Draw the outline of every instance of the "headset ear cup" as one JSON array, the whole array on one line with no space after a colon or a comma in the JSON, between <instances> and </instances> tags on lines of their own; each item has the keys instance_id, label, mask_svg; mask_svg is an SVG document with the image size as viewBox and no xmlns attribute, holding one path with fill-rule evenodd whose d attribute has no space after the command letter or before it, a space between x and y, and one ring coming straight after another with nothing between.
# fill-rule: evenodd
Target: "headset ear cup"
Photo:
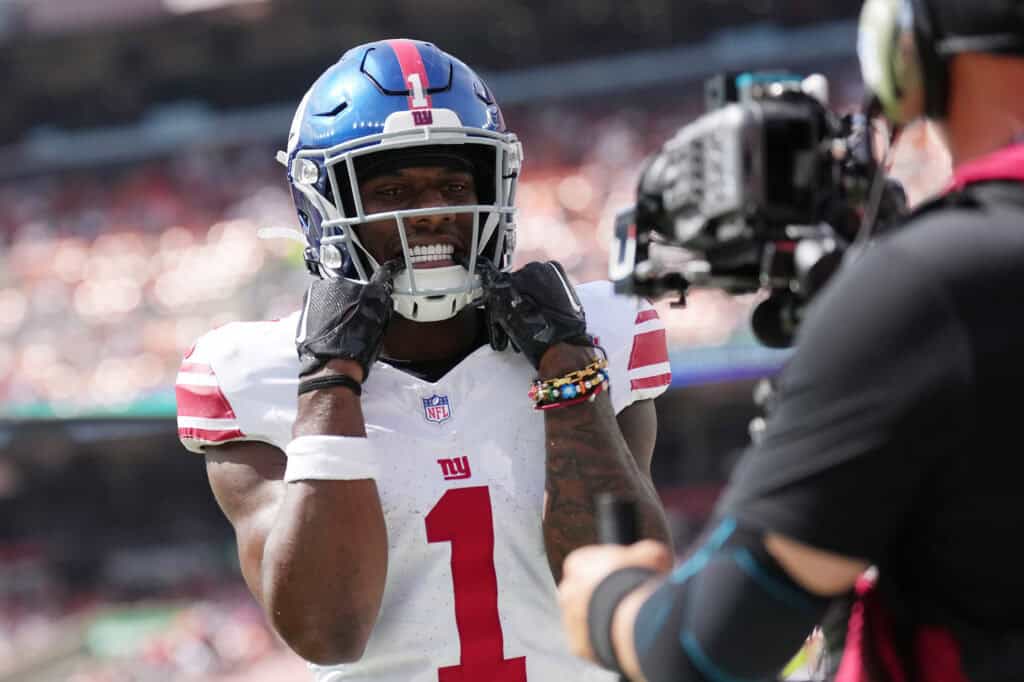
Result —
<instances>
[{"instance_id":1,"label":"headset ear cup","mask_svg":"<svg viewBox=\"0 0 1024 682\"><path fill-rule=\"evenodd\" d=\"M938 56L933 50L928 50L929 54L926 58L922 53L922 71L925 83L924 92L924 113L928 118L940 120L946 118L948 114L949 96L949 79L948 60Z\"/></svg>"},{"instance_id":2,"label":"headset ear cup","mask_svg":"<svg viewBox=\"0 0 1024 682\"><path fill-rule=\"evenodd\" d=\"M908 122L923 113L922 78L912 21L913 9L909 0L867 0L862 8L858 36L858 51L865 85L878 99L887 118L894 123L900 124Z\"/></svg>"}]
</instances>

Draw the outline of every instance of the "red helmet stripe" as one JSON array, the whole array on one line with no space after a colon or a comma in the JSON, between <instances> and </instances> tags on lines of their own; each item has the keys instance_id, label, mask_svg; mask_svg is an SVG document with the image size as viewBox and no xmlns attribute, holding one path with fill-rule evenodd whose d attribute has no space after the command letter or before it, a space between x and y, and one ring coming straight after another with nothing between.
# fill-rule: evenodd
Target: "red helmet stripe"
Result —
<instances>
[{"instance_id":1,"label":"red helmet stripe","mask_svg":"<svg viewBox=\"0 0 1024 682\"><path fill-rule=\"evenodd\" d=\"M422 57L415 42L407 39L396 39L387 41L395 54L401 68L404 82L409 89L408 106L410 110L428 108L432 106L430 97L427 93L430 87L429 81Z\"/></svg>"}]
</instances>

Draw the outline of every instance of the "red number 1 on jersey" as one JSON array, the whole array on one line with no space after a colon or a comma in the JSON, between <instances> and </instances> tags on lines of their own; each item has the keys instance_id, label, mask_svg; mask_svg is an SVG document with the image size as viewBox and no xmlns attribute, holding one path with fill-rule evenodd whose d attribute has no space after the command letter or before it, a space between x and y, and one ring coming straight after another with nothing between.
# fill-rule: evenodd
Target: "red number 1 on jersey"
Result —
<instances>
[{"instance_id":1,"label":"red number 1 on jersey","mask_svg":"<svg viewBox=\"0 0 1024 682\"><path fill-rule=\"evenodd\" d=\"M448 490L425 518L428 542L450 542L456 624L458 629L461 649L460 665L438 668L439 682L526 682L525 657L503 659L503 635L499 618L497 584L494 563L494 532L489 492L486 485Z\"/></svg>"}]
</instances>

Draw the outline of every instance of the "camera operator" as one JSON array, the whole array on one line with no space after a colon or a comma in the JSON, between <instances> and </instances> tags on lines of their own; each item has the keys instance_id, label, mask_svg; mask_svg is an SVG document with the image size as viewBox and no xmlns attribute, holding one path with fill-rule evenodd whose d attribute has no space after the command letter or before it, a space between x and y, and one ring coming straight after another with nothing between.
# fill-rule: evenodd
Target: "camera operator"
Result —
<instances>
[{"instance_id":1,"label":"camera operator","mask_svg":"<svg viewBox=\"0 0 1024 682\"><path fill-rule=\"evenodd\" d=\"M564 623L575 651L639 681L752 680L775 676L837 599L854 595L836 678L845 682L893 681L944 682L1024 679L1024 560L1019 541L1024 515L1020 492L1024 473L1015 396L1024 384L1024 43L1024 1L1012 0L870 0L861 17L860 56L865 79L889 120L898 125L923 116L940 125L954 161L954 180L947 194L917 209L905 225L871 242L843 267L808 310L800 326L796 354L783 372L764 434L740 462L705 534L674 570L668 549L648 540L631 546L591 546L567 557L560 592Z\"/></svg>"}]
</instances>

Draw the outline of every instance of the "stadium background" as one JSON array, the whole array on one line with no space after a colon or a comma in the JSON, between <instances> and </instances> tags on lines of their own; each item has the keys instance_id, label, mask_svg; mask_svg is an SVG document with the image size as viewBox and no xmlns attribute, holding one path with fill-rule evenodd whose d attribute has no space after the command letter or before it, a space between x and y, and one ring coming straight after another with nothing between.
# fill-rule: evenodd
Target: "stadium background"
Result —
<instances>
[{"instance_id":1,"label":"stadium background","mask_svg":"<svg viewBox=\"0 0 1024 682\"><path fill-rule=\"evenodd\" d=\"M310 82L351 44L407 35L431 40L480 69L503 104L508 124L524 140L526 160L519 198L521 215L517 262L557 257L578 282L603 277L612 214L629 203L640 163L655 145L702 110L701 78L726 69L782 67L830 76L834 106L851 107L862 96L854 57L856 0L507 0L499 4L444 0L317 3L310 0L0 0L0 79L5 84L0 123L0 680L97 682L306 679L300 663L271 637L239 579L232 535L208 491L201 459L182 450L175 437L173 379L181 356L200 332L232 320L276 318L298 307L305 276L298 245L285 239L259 239L260 228L295 227L283 171L272 158L284 139L294 106ZM745 319L750 302L709 292L693 295L686 310L664 311L675 378L670 392L658 401L660 428L654 473L681 544L698 530L745 438L755 380L776 371L786 355L757 347ZM915 202L943 187L949 164L925 126L905 134L893 167Z\"/></svg>"}]
</instances>

